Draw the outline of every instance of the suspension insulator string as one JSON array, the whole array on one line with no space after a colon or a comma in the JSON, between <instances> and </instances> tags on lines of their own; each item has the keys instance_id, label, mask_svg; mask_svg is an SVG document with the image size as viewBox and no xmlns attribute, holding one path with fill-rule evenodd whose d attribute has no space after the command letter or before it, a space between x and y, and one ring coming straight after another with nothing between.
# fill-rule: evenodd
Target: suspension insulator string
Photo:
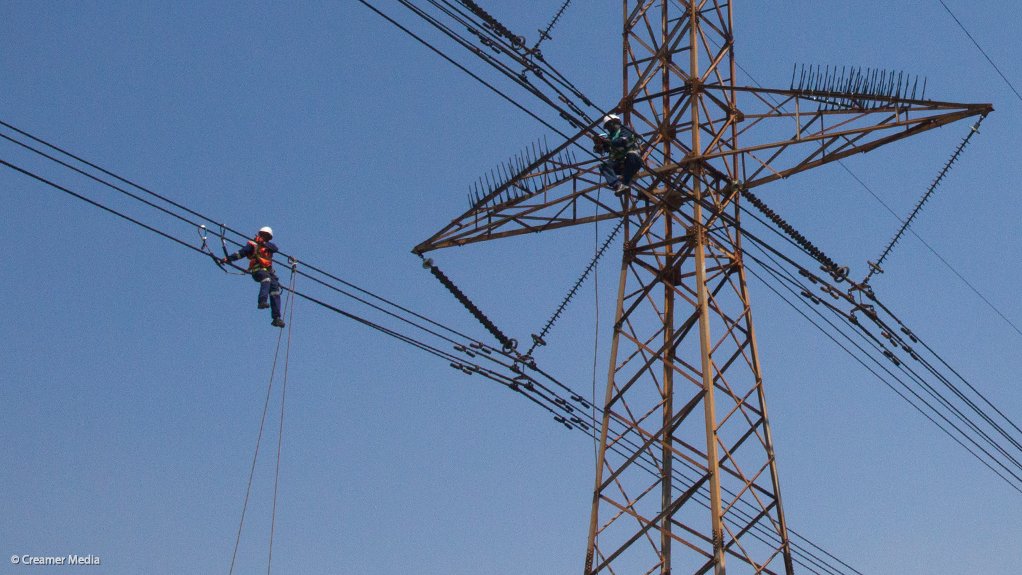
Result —
<instances>
[{"instance_id":1,"label":"suspension insulator string","mask_svg":"<svg viewBox=\"0 0 1022 575\"><path fill-rule=\"evenodd\" d=\"M505 352L511 352L516 349L518 344L516 340L505 335L467 296L453 281L436 266L432 259L423 258L423 268L428 269L434 277L438 279L445 288L452 293L455 297L498 341Z\"/></svg>"}]
</instances>

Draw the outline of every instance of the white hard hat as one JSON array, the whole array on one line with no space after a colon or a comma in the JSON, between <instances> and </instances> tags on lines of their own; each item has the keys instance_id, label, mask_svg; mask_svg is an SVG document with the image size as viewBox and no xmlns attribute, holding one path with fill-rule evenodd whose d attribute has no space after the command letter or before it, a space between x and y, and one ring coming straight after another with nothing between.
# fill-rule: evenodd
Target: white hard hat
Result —
<instances>
[{"instance_id":1,"label":"white hard hat","mask_svg":"<svg viewBox=\"0 0 1022 575\"><path fill-rule=\"evenodd\" d=\"M609 114L603 118L602 124L605 125L610 122L613 121L621 122L621 117L615 114Z\"/></svg>"},{"instance_id":2,"label":"white hard hat","mask_svg":"<svg viewBox=\"0 0 1022 575\"><path fill-rule=\"evenodd\" d=\"M259 231L259 233L264 233L268 235L269 235L271 239L273 237L273 233L272 229L268 226L264 226L266 227L262 227Z\"/></svg>"}]
</instances>

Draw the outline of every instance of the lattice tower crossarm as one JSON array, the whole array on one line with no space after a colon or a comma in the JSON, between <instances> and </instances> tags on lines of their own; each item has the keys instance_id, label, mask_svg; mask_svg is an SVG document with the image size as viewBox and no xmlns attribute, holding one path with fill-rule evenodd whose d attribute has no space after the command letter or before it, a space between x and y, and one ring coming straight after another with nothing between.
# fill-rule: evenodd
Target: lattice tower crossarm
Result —
<instances>
[{"instance_id":1,"label":"lattice tower crossarm","mask_svg":"<svg viewBox=\"0 0 1022 575\"><path fill-rule=\"evenodd\" d=\"M619 202L600 194L599 160L566 157L563 150L586 144L592 125L551 150L496 187L438 233L414 248L415 253L613 219L625 219L622 255L584 574L608 573L755 573L791 575L793 569L742 257L739 192L967 117L989 113L992 107L906 99L901 94L851 93L813 89L770 90L736 86L732 30L732 1L623 0L623 97L617 108L643 141L644 169L637 175L632 193Z\"/></svg>"}]
</instances>

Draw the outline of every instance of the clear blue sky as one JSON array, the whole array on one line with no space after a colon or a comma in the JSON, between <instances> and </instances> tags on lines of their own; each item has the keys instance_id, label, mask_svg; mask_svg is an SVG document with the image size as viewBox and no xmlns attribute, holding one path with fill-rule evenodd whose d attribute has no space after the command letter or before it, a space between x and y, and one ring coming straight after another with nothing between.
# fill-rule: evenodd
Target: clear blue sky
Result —
<instances>
[{"instance_id":1,"label":"clear blue sky","mask_svg":"<svg viewBox=\"0 0 1022 575\"><path fill-rule=\"evenodd\" d=\"M0 117L241 230L273 226L282 249L484 339L486 335L408 250L466 209L465 191L477 176L547 131L354 1L303 3L211 3L0 2ZM277 332L255 304L255 283L226 275L193 253L5 169L0 169L3 319L0 330L0 573L225 573L230 559ZM299 301L295 319L274 553L276 573L564 574L582 568L594 465L593 444L514 394L349 321ZM788 524L863 573L1015 575L1022 560L1022 498L906 405L759 284L752 292ZM1016 324L1022 323L1018 135L1022 130L1022 105L938 2L801 2L736 2L736 53L741 65L765 86L787 87L795 62L892 68L927 76L934 100L993 103L996 109L914 228ZM914 238L907 237L874 284L887 303L1015 421L1022 420L1022 339ZM440 252L436 261L500 326L521 339L538 330L592 255L596 234L588 228ZM859 277L899 224L840 167L833 166L764 187L759 195ZM544 50L549 60L605 108L620 97L619 2L572 4ZM601 267L598 296L589 282L537 356L541 364L585 394L591 394L595 309L602 323L597 371L602 389L615 281L613 256ZM957 124L846 162L900 214L907 214L969 128ZM1011 80L1022 83L1016 3L946 1ZM273 470L270 448L261 455L236 573L265 569ZM483 3L511 28L533 39L561 2ZM2 144L0 155L125 209L132 205ZM9 555L68 555L100 555L101 568L14 567ZM415 25L394 2L379 5ZM190 240L195 230L170 226Z\"/></svg>"}]
</instances>

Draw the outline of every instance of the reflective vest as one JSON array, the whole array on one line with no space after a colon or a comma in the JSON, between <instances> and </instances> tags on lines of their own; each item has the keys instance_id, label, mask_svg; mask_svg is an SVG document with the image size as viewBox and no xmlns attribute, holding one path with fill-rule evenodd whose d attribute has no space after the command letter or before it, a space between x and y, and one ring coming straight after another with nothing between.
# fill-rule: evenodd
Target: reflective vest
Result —
<instances>
[{"instance_id":1,"label":"reflective vest","mask_svg":"<svg viewBox=\"0 0 1022 575\"><path fill-rule=\"evenodd\" d=\"M272 269L272 252L266 248L264 244L260 242L249 240L248 245L252 247L252 253L249 257L248 271L253 272L265 269Z\"/></svg>"}]
</instances>

